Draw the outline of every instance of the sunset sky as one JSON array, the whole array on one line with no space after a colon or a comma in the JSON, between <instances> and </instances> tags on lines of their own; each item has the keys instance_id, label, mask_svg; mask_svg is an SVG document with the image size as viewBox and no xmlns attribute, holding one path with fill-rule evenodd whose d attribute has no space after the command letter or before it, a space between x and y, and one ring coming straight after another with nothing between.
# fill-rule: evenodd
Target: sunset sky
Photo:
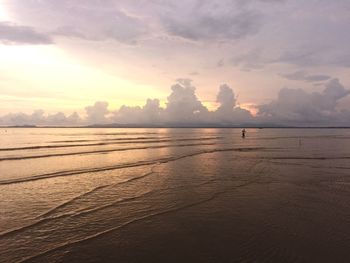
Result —
<instances>
[{"instance_id":1,"label":"sunset sky","mask_svg":"<svg viewBox=\"0 0 350 263\"><path fill-rule=\"evenodd\" d=\"M169 120L181 122L180 115L192 115L185 122L213 122L218 121L226 123L243 122L256 118L260 121L305 124L311 122L325 125L333 121L342 125L350 123L350 97L347 92L350 87L350 0L228 0L78 0L0 0L0 124L63 124L70 115L72 124L79 119L92 122L165 122ZM46 120L50 115L51 121Z\"/></svg>"}]
</instances>

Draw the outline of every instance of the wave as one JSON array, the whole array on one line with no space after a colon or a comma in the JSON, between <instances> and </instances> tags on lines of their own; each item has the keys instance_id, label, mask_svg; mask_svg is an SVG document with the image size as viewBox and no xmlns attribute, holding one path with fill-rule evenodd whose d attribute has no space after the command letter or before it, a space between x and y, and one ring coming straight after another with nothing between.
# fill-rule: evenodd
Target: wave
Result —
<instances>
[{"instance_id":1,"label":"wave","mask_svg":"<svg viewBox=\"0 0 350 263\"><path fill-rule=\"evenodd\" d=\"M249 180L248 182L220 191L216 192L208 197L200 200L183 205L178 206L174 205L168 209L164 209L164 210L147 214L130 220L117 226L108 229L76 240L66 242L53 248L47 250L21 260L20 262L26 262L38 259L47 255L54 252L79 244L90 241L105 235L124 228L132 224L139 222L144 221L148 219L164 215L177 212L193 207L209 202L237 188L246 186L254 182ZM209 180L201 184L205 184L213 180ZM150 193L146 193L143 195L147 195ZM178 187L184 187L183 185ZM163 188L159 190L164 190Z\"/></svg>"},{"instance_id":2,"label":"wave","mask_svg":"<svg viewBox=\"0 0 350 263\"><path fill-rule=\"evenodd\" d=\"M0 148L0 151L11 151L26 150L47 149L63 148L78 147L102 146L107 145L131 144L135 143L139 144L144 143L156 143L167 142L188 141L193 141L210 140L219 139L222 137L206 137L202 138L194 138L172 139L162 139L160 140L156 138L151 140L147 139L141 140L143 139L132 140L116 139L112 139L117 141L119 142L105 142L86 144L77 144L55 145L44 145L28 146L24 147L4 148Z\"/></svg>"},{"instance_id":3,"label":"wave","mask_svg":"<svg viewBox=\"0 0 350 263\"><path fill-rule=\"evenodd\" d=\"M81 209L81 210L69 213L62 214L55 216L42 217L37 221L28 225L13 229L0 233L0 237L2 238L19 233L45 223L54 220L70 217L75 217L86 214L98 211L117 204L120 203L138 199L139 198L143 197L149 194L154 191L150 191L140 195L132 197L126 198L122 198L110 204L103 205L103 206L90 209Z\"/></svg>"},{"instance_id":4,"label":"wave","mask_svg":"<svg viewBox=\"0 0 350 263\"><path fill-rule=\"evenodd\" d=\"M153 139L157 139L168 138L170 137L161 136L163 137L157 136L159 137L132 137L116 138L112 138L102 139L104 138L98 139L86 139L68 140L59 140L49 141L46 143L68 143L81 142L85 142L104 141L120 141L131 140L129 141L136 140L140 140Z\"/></svg>"},{"instance_id":5,"label":"wave","mask_svg":"<svg viewBox=\"0 0 350 263\"><path fill-rule=\"evenodd\" d=\"M103 189L111 185L102 185L104 186L100 186L93 188L90 190L74 197L67 201L60 204L61 205L56 206L44 213L36 217L36 218L40 218L48 216L54 213L58 210L64 207L65 207L71 203L79 199L83 198L83 197L95 192L101 189Z\"/></svg>"},{"instance_id":6,"label":"wave","mask_svg":"<svg viewBox=\"0 0 350 263\"><path fill-rule=\"evenodd\" d=\"M88 195L93 193L99 190L109 187L113 187L118 185L122 185L134 181L141 179L153 174L154 173L153 168L155 167L152 167L150 172L145 173L140 176L130 178L124 181L119 182L112 184L105 185L97 187L96 187L65 202L59 205L40 215L35 218L38 218L45 217L50 215L54 213L58 210L69 205L70 204L75 201L83 198Z\"/></svg>"},{"instance_id":7,"label":"wave","mask_svg":"<svg viewBox=\"0 0 350 263\"><path fill-rule=\"evenodd\" d=\"M350 156L342 156L328 157L322 156L318 157L298 156L291 156L289 157L285 156L281 156L279 157L261 157L262 159L273 160L345 160L350 159Z\"/></svg>"},{"instance_id":8,"label":"wave","mask_svg":"<svg viewBox=\"0 0 350 263\"><path fill-rule=\"evenodd\" d=\"M301 135L299 136L283 136L265 137L252 137L249 139L254 140L270 140L289 139L350 139L350 136L340 135Z\"/></svg>"},{"instance_id":9,"label":"wave","mask_svg":"<svg viewBox=\"0 0 350 263\"><path fill-rule=\"evenodd\" d=\"M218 197L222 193L218 192L208 198L192 203L185 205L168 209L158 212L156 212L130 220L120 225L111 228L86 237L84 238L73 241L69 241L63 244L32 256L30 256L18 262L26 262L30 260L34 260L61 249L63 249L73 245L78 244L92 240L112 232L126 227L131 224L155 217L172 213L196 206L210 201Z\"/></svg>"},{"instance_id":10,"label":"wave","mask_svg":"<svg viewBox=\"0 0 350 263\"><path fill-rule=\"evenodd\" d=\"M77 237L67 242L59 243L54 247L49 248L44 251L40 251L35 255L33 255L20 259L20 262L25 262L35 260L61 249L77 244L85 242L99 237L122 228L136 222L142 221L153 217L175 212L211 201L223 194L227 193L235 189L246 186L257 181L255 180L248 180L238 185L229 186L225 183L225 188L210 195L199 200L182 205L178 204L173 205L169 204L169 207L164 207L157 211L152 212L148 211L149 214L138 216L130 220L105 230L103 229L96 233L91 233L90 235L82 237ZM56 220L60 218L83 216L83 219L88 214L113 206L119 203L135 200L151 194L153 195L157 193L169 190L169 189L184 188L188 187L188 185L178 185L180 186L175 186L157 189L140 195L119 200L115 202L107 204L103 206L90 209L79 210L74 213L60 215L57 217L53 217L45 218L38 222L18 230L12 231L12 233L8 233L5 235L16 234L22 235L21 231L28 229L32 229L29 231L33 231L32 227L38 226L51 220ZM198 184L191 184L190 186L196 188L201 185L210 184L218 180L218 178L212 178ZM229 150L228 148L223 151ZM255 163L252 167L256 166ZM76 219L69 219L72 220Z\"/></svg>"},{"instance_id":11,"label":"wave","mask_svg":"<svg viewBox=\"0 0 350 263\"><path fill-rule=\"evenodd\" d=\"M68 217L77 217L93 213L107 208L112 207L118 204L136 200L140 198L155 194L155 193L162 192L166 190L171 190L188 187L189 186L180 185L182 186L169 187L155 190L151 190L146 192L139 195L134 196L126 198L122 198L111 203L108 203L104 205L93 208L87 209L82 209L68 213L61 214L54 216L49 216L56 210L82 197L92 193L94 189L91 191L86 192L76 198L73 198L59 206L55 207L47 212L35 218L39 220L27 225L14 229L13 229L0 233L0 237L3 238L26 230L45 223L50 221ZM215 181L215 179L211 179L198 184L191 185L192 187L196 187L205 185L211 183ZM153 173L153 172L136 178L132 178L135 180L145 177ZM123 182L114 184L109 186L113 186L129 182L133 180L128 180ZM96 188L101 188L100 186Z\"/></svg>"},{"instance_id":12,"label":"wave","mask_svg":"<svg viewBox=\"0 0 350 263\"><path fill-rule=\"evenodd\" d=\"M255 151L267 149L262 147L251 147L249 148L228 148L218 149L204 150L197 152L187 154L174 157L166 157L158 159L142 161L131 163L122 164L110 166L90 168L86 168L73 170L69 170L37 175L30 177L20 178L5 180L0 181L0 185L4 185L28 182L45 179L59 177L76 175L80 174L101 172L105 171L122 169L126 168L153 165L159 163L165 163L185 158L192 157L198 155L210 153L232 151L240 151L238 152L247 151Z\"/></svg>"},{"instance_id":13,"label":"wave","mask_svg":"<svg viewBox=\"0 0 350 263\"><path fill-rule=\"evenodd\" d=\"M340 166L320 166L319 164L315 165L317 164L304 163L300 162L301 163L296 162L292 162L274 161L272 159L271 163L274 164L286 166L303 166L311 168L320 169L327 169L334 170L332 169L349 170L350 168L350 167Z\"/></svg>"},{"instance_id":14,"label":"wave","mask_svg":"<svg viewBox=\"0 0 350 263\"><path fill-rule=\"evenodd\" d=\"M111 203L108 203L104 205L93 208L87 209L81 209L72 213L69 213L56 216L52 217L48 217L51 219L58 219L58 218L70 216L71 217L77 217L93 213L107 208L112 207L118 204L127 202L135 200L137 200L140 198L144 197L169 190L172 190L184 188L188 187L188 184L187 186L181 185L182 186L177 186L164 188L155 190L151 190L136 196L125 198L120 199ZM211 183L215 181L216 180L212 179L198 184L189 185L192 187L197 187L205 185Z\"/></svg>"},{"instance_id":15,"label":"wave","mask_svg":"<svg viewBox=\"0 0 350 263\"><path fill-rule=\"evenodd\" d=\"M96 154L100 154L112 152L113 152L136 150L158 149L161 148L180 147L199 146L208 146L218 144L216 143L196 143L194 144L176 144L170 145L152 146L134 147L122 148L108 149L100 150L86 151L78 152L58 153L52 154L38 155L24 156L20 156L6 157L0 158L0 161L10 161L19 160L31 159L46 158L55 157L70 156L75 155Z\"/></svg>"}]
</instances>

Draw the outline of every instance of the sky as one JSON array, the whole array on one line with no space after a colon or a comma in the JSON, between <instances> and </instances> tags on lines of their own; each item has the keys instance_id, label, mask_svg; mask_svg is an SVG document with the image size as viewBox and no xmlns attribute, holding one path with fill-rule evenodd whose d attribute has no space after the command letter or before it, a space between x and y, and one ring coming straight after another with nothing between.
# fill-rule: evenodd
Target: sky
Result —
<instances>
[{"instance_id":1,"label":"sky","mask_svg":"<svg viewBox=\"0 0 350 263\"><path fill-rule=\"evenodd\" d=\"M189 124L231 125L262 124L300 126L350 126L350 28L350 1L342 0L130 0L0 0L0 125L76 125L118 123L129 124Z\"/></svg>"}]
</instances>

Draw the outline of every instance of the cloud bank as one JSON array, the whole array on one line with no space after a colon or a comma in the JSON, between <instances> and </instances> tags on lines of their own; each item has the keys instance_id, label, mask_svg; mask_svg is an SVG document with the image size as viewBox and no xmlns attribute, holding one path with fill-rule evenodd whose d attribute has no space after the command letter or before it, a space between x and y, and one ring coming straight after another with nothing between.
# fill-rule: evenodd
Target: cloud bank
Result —
<instances>
[{"instance_id":1,"label":"cloud bank","mask_svg":"<svg viewBox=\"0 0 350 263\"><path fill-rule=\"evenodd\" d=\"M196 94L196 90L190 79L179 79L171 88L171 93L167 98L166 106L162 108L158 99L147 99L145 105L133 107L124 105L115 111L108 110L108 102L100 101L85 108L86 116L82 117L75 113L68 116L60 112L46 116L43 110L36 111L32 114L16 113L0 117L0 125L74 125L113 124L148 126L271 126L350 126L350 111L338 109L338 105L341 100L350 94L350 90L345 88L338 79L332 79L325 83L323 91L309 93L302 89L295 89L285 88L281 89L276 99L269 103L256 106L258 110L258 114L254 116L247 110L237 105L237 98L233 90L226 84L220 85L216 100L218 106L216 110L212 111L205 107Z\"/></svg>"},{"instance_id":2,"label":"cloud bank","mask_svg":"<svg viewBox=\"0 0 350 263\"><path fill-rule=\"evenodd\" d=\"M303 125L307 124L311 126L318 125L339 125L350 126L350 111L336 109L339 101L349 95L350 91L346 89L339 81L338 79L333 79L326 83L323 92L318 92L308 93L301 89L294 89L284 88L280 90L277 99L268 104L258 106L259 110L258 116L257 118L266 123L297 125Z\"/></svg>"}]
</instances>

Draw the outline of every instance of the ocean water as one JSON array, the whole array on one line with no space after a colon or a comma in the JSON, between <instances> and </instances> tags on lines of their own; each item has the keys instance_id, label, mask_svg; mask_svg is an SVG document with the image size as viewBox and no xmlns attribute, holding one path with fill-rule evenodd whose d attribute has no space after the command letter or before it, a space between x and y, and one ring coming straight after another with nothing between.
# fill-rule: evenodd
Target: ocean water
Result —
<instances>
[{"instance_id":1,"label":"ocean water","mask_svg":"<svg viewBox=\"0 0 350 263\"><path fill-rule=\"evenodd\" d=\"M247 129L247 138L241 138L239 129L110 129L58 128L0 128L0 262L226 262L350 262L350 129Z\"/></svg>"}]
</instances>

